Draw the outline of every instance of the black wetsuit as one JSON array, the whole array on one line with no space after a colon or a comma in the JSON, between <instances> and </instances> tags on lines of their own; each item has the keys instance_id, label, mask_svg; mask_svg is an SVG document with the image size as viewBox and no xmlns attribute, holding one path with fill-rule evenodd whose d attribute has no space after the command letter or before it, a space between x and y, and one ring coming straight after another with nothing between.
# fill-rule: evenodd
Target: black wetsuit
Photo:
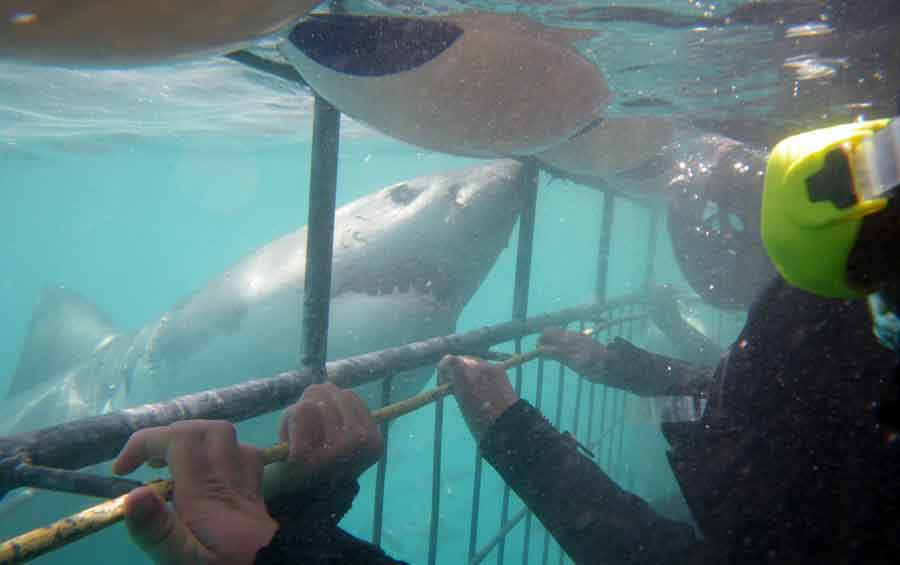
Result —
<instances>
[{"instance_id":1,"label":"black wetsuit","mask_svg":"<svg viewBox=\"0 0 900 565\"><path fill-rule=\"evenodd\" d=\"M281 496L267 503L268 512L279 524L279 529L270 544L257 553L255 565L395 565L404 563L388 557L379 547L359 539L339 528L337 524L350 508L359 488L356 482L334 486L323 486L308 489L298 494Z\"/></svg>"},{"instance_id":2,"label":"black wetsuit","mask_svg":"<svg viewBox=\"0 0 900 565\"><path fill-rule=\"evenodd\" d=\"M689 526L660 517L646 502L616 486L592 461L581 454L570 437L557 431L525 401L518 402L495 422L480 445L483 454L577 563L630 564L816 563L900 563L900 446L887 445L872 410L889 386L898 360L873 339L865 303L820 299L777 281L756 299L743 332L715 372L645 352L621 340L610 347L618 360L611 368L616 384L640 394L687 393L709 397L708 409L700 423L663 425L672 446L669 459L704 538L701 542ZM283 524L274 550L263 550L257 563L397 563L369 544L358 541L335 527L343 511L326 511L327 520L310 520L300 515L285 522L284 505L272 513ZM334 508L349 508L350 499L344 496Z\"/></svg>"}]
</instances>

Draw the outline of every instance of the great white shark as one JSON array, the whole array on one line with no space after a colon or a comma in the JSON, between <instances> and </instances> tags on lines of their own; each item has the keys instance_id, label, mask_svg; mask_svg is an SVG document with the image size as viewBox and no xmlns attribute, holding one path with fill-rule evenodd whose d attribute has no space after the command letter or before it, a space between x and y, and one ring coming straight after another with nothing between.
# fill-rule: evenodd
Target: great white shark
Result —
<instances>
[{"instance_id":1,"label":"great white shark","mask_svg":"<svg viewBox=\"0 0 900 565\"><path fill-rule=\"evenodd\" d=\"M179 303L135 331L121 332L102 312L76 292L59 286L45 291L34 311L32 321L4 405L0 433L7 434L256 378L298 368L301 357L301 312L306 264L307 233L305 227L262 246ZM508 240L520 209L523 166L514 160L502 160L470 168L422 177L389 186L345 205L336 213L328 357L337 358L451 333L462 310L483 281ZM394 398L409 396L423 387L431 372L427 369L401 374L393 382ZM359 387L370 406L380 402L380 384Z\"/></svg>"}]
</instances>

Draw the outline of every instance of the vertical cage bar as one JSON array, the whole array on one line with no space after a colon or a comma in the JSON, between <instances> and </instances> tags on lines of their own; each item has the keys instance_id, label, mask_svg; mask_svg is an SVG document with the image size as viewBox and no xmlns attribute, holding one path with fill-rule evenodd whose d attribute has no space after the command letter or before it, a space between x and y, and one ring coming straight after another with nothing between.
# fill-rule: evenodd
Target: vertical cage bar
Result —
<instances>
[{"instance_id":1,"label":"vertical cage bar","mask_svg":"<svg viewBox=\"0 0 900 565\"><path fill-rule=\"evenodd\" d=\"M723 312L717 309L716 314L716 343L721 347L723 346L722 339Z\"/></svg>"},{"instance_id":2,"label":"vertical cage bar","mask_svg":"<svg viewBox=\"0 0 900 565\"><path fill-rule=\"evenodd\" d=\"M530 544L533 521L533 516L531 512L527 512L525 519L525 530L523 542L523 565L527 565L530 557ZM540 411L542 402L544 373L544 357L538 357L537 364L537 379L535 397L535 408ZM545 531L545 542L548 535Z\"/></svg>"},{"instance_id":3,"label":"vertical cage bar","mask_svg":"<svg viewBox=\"0 0 900 565\"><path fill-rule=\"evenodd\" d=\"M524 319L527 315L531 269L533 253L533 245L536 216L537 191L539 176L539 170L533 162L529 161L523 164L526 168L524 186L524 196L525 200L519 222L516 268L512 313L513 319L518 320Z\"/></svg>"},{"instance_id":4,"label":"vertical cage bar","mask_svg":"<svg viewBox=\"0 0 900 565\"><path fill-rule=\"evenodd\" d=\"M597 464L602 465L602 448L605 447L606 435L606 423L607 403L609 387L604 384L600 404L601 405L600 424L599 428L600 434L595 451L594 449Z\"/></svg>"},{"instance_id":5,"label":"vertical cage bar","mask_svg":"<svg viewBox=\"0 0 900 565\"><path fill-rule=\"evenodd\" d=\"M593 422L595 410L596 394L596 384L590 381L589 386L587 426L584 444L592 451L594 451L591 441L592 441L593 429ZM581 325L582 329L584 325L582 321Z\"/></svg>"},{"instance_id":6,"label":"vertical cage bar","mask_svg":"<svg viewBox=\"0 0 900 565\"><path fill-rule=\"evenodd\" d=\"M596 394L596 384L592 382L589 384L588 407L588 415L585 445L593 452L595 449L592 444L593 432L593 421L595 416Z\"/></svg>"},{"instance_id":7,"label":"vertical cage bar","mask_svg":"<svg viewBox=\"0 0 900 565\"><path fill-rule=\"evenodd\" d=\"M486 545L480 550L476 554L473 559L469 561L469 565L476 565L482 562L486 557L501 540L505 539L509 533L524 517L529 511L524 507L516 513L512 519L508 521L504 528L500 529L494 537L490 539Z\"/></svg>"},{"instance_id":8,"label":"vertical cage bar","mask_svg":"<svg viewBox=\"0 0 900 565\"><path fill-rule=\"evenodd\" d=\"M619 473L621 477L628 469L628 465L624 457L624 441L628 411L628 407L630 400L629 393L623 390L622 393L622 426L619 438L618 454L617 458L619 466ZM626 334L629 341L634 341L634 329L635 323L634 316L637 307L633 304L628 304L626 308L627 327ZM622 483L624 485L624 477Z\"/></svg>"},{"instance_id":9,"label":"vertical cage bar","mask_svg":"<svg viewBox=\"0 0 900 565\"><path fill-rule=\"evenodd\" d=\"M606 416L607 410L608 386L603 385L603 389L600 404L600 410L599 435L597 443L594 449L596 464L602 465L602 450L606 435ZM611 335L611 327L607 326L605 329L606 342L609 342ZM600 339L595 333L595 339Z\"/></svg>"},{"instance_id":10,"label":"vertical cage bar","mask_svg":"<svg viewBox=\"0 0 900 565\"><path fill-rule=\"evenodd\" d=\"M470 525L469 546L467 554L467 562L471 562L475 556L477 548L477 543L478 525L480 505L480 497L483 469L483 460L476 445L473 485L473 501L471 506L472 510L470 520Z\"/></svg>"},{"instance_id":11,"label":"vertical cage bar","mask_svg":"<svg viewBox=\"0 0 900 565\"><path fill-rule=\"evenodd\" d=\"M603 195L602 220L598 252L595 298L595 302L602 303L607 299L608 275L609 262L614 214L615 195L609 191L605 191Z\"/></svg>"},{"instance_id":12,"label":"vertical cage bar","mask_svg":"<svg viewBox=\"0 0 900 565\"><path fill-rule=\"evenodd\" d=\"M510 490L509 484L504 483L501 505L500 524L500 531L504 530L507 524L509 516ZM505 557L505 536L497 543L497 561L498 565L503 565ZM522 377L521 366L516 367L516 389L518 395L521 391ZM521 354L521 337L515 340L516 345L515 349L517 354Z\"/></svg>"},{"instance_id":13,"label":"vertical cage bar","mask_svg":"<svg viewBox=\"0 0 900 565\"><path fill-rule=\"evenodd\" d=\"M389 434L389 427L388 422L381 423L381 430L384 441L384 449L377 468L375 496L373 518L373 526L372 543L378 546L381 545L383 522L384 494L386 475ZM392 377L387 377L382 382L382 406L386 406L390 403L391 395Z\"/></svg>"},{"instance_id":14,"label":"vertical cage bar","mask_svg":"<svg viewBox=\"0 0 900 565\"><path fill-rule=\"evenodd\" d=\"M525 528L523 540L523 556L522 565L528 565L530 554L531 526L532 528L532 514L526 507L522 510L526 510L525 523Z\"/></svg>"},{"instance_id":15,"label":"vertical cage bar","mask_svg":"<svg viewBox=\"0 0 900 565\"><path fill-rule=\"evenodd\" d=\"M629 400L628 393L622 390L621 397L621 418L622 422L619 437L617 459L617 476L622 480L622 484L624 484L624 474L627 467L624 458L624 439L626 428L627 411Z\"/></svg>"},{"instance_id":16,"label":"vertical cage bar","mask_svg":"<svg viewBox=\"0 0 900 565\"><path fill-rule=\"evenodd\" d=\"M564 385L565 377L565 366L559 362L557 398L556 411L554 422L554 426L559 429L561 422L565 384Z\"/></svg>"},{"instance_id":17,"label":"vertical cage bar","mask_svg":"<svg viewBox=\"0 0 900 565\"><path fill-rule=\"evenodd\" d=\"M613 392L611 395L611 401L612 405L610 427L609 433L607 435L608 439L607 450L607 464L606 466L608 474L612 476L613 472L613 466L614 462L613 455L614 440L619 418L618 411L618 402L617 402L619 391L613 388Z\"/></svg>"},{"instance_id":18,"label":"vertical cage bar","mask_svg":"<svg viewBox=\"0 0 900 565\"><path fill-rule=\"evenodd\" d=\"M633 342L634 336L634 324L633 315L635 311L635 308L633 304L629 304L624 307L624 317L628 318L625 323L626 324L625 329L626 339Z\"/></svg>"},{"instance_id":19,"label":"vertical cage bar","mask_svg":"<svg viewBox=\"0 0 900 565\"><path fill-rule=\"evenodd\" d=\"M509 517L509 508L511 490L508 484L504 483L501 505L500 526L501 531L505 530ZM521 396L522 383L523 379L523 365L516 366L515 391L517 396ZM502 565L505 558L505 542L506 538L505 536L497 543L497 561L498 565ZM515 338L515 350L516 354L521 354L522 350L522 342L521 338ZM520 312L513 312L515 317Z\"/></svg>"},{"instance_id":20,"label":"vertical cage bar","mask_svg":"<svg viewBox=\"0 0 900 565\"><path fill-rule=\"evenodd\" d=\"M304 288L302 329L303 350L302 365L311 369L317 382L324 382L329 318L334 227L340 123L340 113L324 99L315 96L309 196L307 258Z\"/></svg>"},{"instance_id":21,"label":"vertical cage bar","mask_svg":"<svg viewBox=\"0 0 900 565\"><path fill-rule=\"evenodd\" d=\"M605 443L604 448L606 452L606 463L605 468L608 475L612 476L613 470L613 448L616 429L618 424L617 405L617 399L618 389L612 388L609 392L608 396L609 406L609 425L608 429L604 431L603 435ZM623 315L617 307L610 311L609 318L612 320L620 320ZM615 326L615 331L616 335L621 335L621 321L618 321ZM613 333L613 327L612 323L607 330L607 336L609 341ZM598 452L598 463L600 459L600 455ZM606 391L604 391L604 396L607 396Z\"/></svg>"},{"instance_id":22,"label":"vertical cage bar","mask_svg":"<svg viewBox=\"0 0 900 565\"><path fill-rule=\"evenodd\" d=\"M541 410L542 401L544 380L545 362L543 357L538 357L537 364L537 376L536 393L535 406L537 410Z\"/></svg>"},{"instance_id":23,"label":"vertical cage bar","mask_svg":"<svg viewBox=\"0 0 900 565\"><path fill-rule=\"evenodd\" d=\"M645 305L641 305L639 308L640 314L641 316L639 326L639 330L642 336L646 339L648 328L648 320L649 316Z\"/></svg>"},{"instance_id":24,"label":"vertical cage bar","mask_svg":"<svg viewBox=\"0 0 900 565\"><path fill-rule=\"evenodd\" d=\"M515 321L526 319L530 286L531 270L536 212L537 189L539 177L539 170L533 161L528 161L523 164L526 169L524 186L525 200L519 223L519 237L518 242L512 317ZM501 507L500 526L501 530L505 527L509 519L510 487L504 483ZM505 556L506 537L499 541L497 549L497 564L503 565ZM523 368L520 364L516 369L515 390L517 395L521 395ZM518 337L515 341L515 352L521 355L522 347L522 339Z\"/></svg>"},{"instance_id":25,"label":"vertical cage bar","mask_svg":"<svg viewBox=\"0 0 900 565\"><path fill-rule=\"evenodd\" d=\"M435 404L434 452L433 460L432 487L432 502L430 522L428 562L429 565L435 565L437 554L437 544L440 513L441 481L442 427L443 429L443 409L444 401L441 397Z\"/></svg>"},{"instance_id":26,"label":"vertical cage bar","mask_svg":"<svg viewBox=\"0 0 900 565\"><path fill-rule=\"evenodd\" d=\"M561 424L562 418L563 404L565 388L565 372L566 374L565 366L559 362L557 398L556 411L554 421L554 425L558 430ZM562 559L563 552L562 547L557 544L561 555L560 559ZM545 555L547 552L548 548L545 542Z\"/></svg>"},{"instance_id":27,"label":"vertical cage bar","mask_svg":"<svg viewBox=\"0 0 900 565\"><path fill-rule=\"evenodd\" d=\"M649 290L652 287L655 274L655 264L660 215L659 208L654 206L650 211L650 223L644 277L644 288Z\"/></svg>"},{"instance_id":28,"label":"vertical cage bar","mask_svg":"<svg viewBox=\"0 0 900 565\"><path fill-rule=\"evenodd\" d=\"M572 435L577 441L580 426L581 404L584 379L580 375L576 375L577 379L575 403L575 408L574 410ZM579 321L579 332L583 332L585 325L583 321Z\"/></svg>"}]
</instances>

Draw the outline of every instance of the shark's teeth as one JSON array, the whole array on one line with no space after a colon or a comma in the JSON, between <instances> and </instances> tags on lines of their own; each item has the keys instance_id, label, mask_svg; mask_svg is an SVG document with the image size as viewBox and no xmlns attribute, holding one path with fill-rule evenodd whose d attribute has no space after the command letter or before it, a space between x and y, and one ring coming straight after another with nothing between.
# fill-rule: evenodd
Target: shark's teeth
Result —
<instances>
[{"instance_id":1,"label":"shark's teeth","mask_svg":"<svg viewBox=\"0 0 900 565\"><path fill-rule=\"evenodd\" d=\"M420 278L410 281L405 281L399 284L395 284L394 281L381 280L378 285L356 290L358 292L362 292L370 296L376 297L391 296L395 297L404 295L413 294L443 306L451 307L455 306L456 301L451 298L451 293L447 292L443 293L439 292L439 286L430 278ZM345 289L353 291L352 287Z\"/></svg>"}]
</instances>

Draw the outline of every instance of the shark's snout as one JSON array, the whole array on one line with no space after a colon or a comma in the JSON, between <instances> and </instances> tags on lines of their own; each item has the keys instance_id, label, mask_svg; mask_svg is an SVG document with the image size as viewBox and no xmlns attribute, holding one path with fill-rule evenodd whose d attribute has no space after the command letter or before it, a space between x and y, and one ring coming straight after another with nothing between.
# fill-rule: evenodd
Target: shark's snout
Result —
<instances>
[{"instance_id":1,"label":"shark's snout","mask_svg":"<svg viewBox=\"0 0 900 565\"><path fill-rule=\"evenodd\" d=\"M462 182L451 187L451 191L458 206L470 206L475 205L488 208L501 205L514 208L518 206L521 196L522 188L525 178L525 167L517 160L499 160L476 169L474 173L464 178Z\"/></svg>"}]
</instances>

